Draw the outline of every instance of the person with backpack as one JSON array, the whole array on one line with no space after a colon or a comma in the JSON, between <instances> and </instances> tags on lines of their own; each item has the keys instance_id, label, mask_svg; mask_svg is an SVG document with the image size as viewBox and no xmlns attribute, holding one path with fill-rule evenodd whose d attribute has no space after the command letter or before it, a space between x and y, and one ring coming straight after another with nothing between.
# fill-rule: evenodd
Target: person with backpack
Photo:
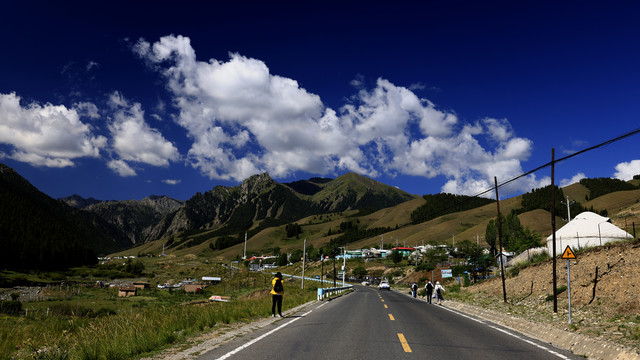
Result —
<instances>
[{"instance_id":1,"label":"person with backpack","mask_svg":"<svg viewBox=\"0 0 640 360\"><path fill-rule=\"evenodd\" d=\"M276 317L276 307L277 309L277 313L280 318L283 317L281 312L282 306L283 297L284 289L282 279L282 274L278 271L272 281L272 288L270 293L272 294L272 313L273 317Z\"/></svg>"},{"instance_id":2,"label":"person with backpack","mask_svg":"<svg viewBox=\"0 0 640 360\"><path fill-rule=\"evenodd\" d=\"M429 280L425 286L425 288L427 295L427 301L430 305L432 302L432 296L434 287L430 280Z\"/></svg>"},{"instance_id":3,"label":"person with backpack","mask_svg":"<svg viewBox=\"0 0 640 360\"><path fill-rule=\"evenodd\" d=\"M413 282L413 284L411 286L412 295L415 299L417 295L417 291L418 287L416 283L417 282Z\"/></svg>"},{"instance_id":4,"label":"person with backpack","mask_svg":"<svg viewBox=\"0 0 640 360\"><path fill-rule=\"evenodd\" d=\"M445 291L444 287L437 281L436 283L435 290L437 298L438 304L441 305L442 305L442 301L444 300L443 295Z\"/></svg>"}]
</instances>

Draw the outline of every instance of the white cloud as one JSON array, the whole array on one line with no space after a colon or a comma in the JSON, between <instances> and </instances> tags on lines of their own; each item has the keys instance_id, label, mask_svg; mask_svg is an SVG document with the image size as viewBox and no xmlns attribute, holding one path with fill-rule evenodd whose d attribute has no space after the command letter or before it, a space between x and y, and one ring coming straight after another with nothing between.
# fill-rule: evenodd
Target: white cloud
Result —
<instances>
[{"instance_id":1,"label":"white cloud","mask_svg":"<svg viewBox=\"0 0 640 360\"><path fill-rule=\"evenodd\" d=\"M99 63L92 61L88 61L86 68L87 72L91 71L92 69L97 68L100 66Z\"/></svg>"},{"instance_id":2,"label":"white cloud","mask_svg":"<svg viewBox=\"0 0 640 360\"><path fill-rule=\"evenodd\" d=\"M126 161L143 163L155 166L168 166L170 161L175 161L179 159L179 154L177 149L172 143L165 139L159 131L150 127L144 120L144 112L139 103L130 104L120 93L113 93L109 99L110 104L114 110L113 119L109 122L108 127L112 137L112 146L114 151L119 157L121 161ZM129 174L132 172L125 172Z\"/></svg>"},{"instance_id":3,"label":"white cloud","mask_svg":"<svg viewBox=\"0 0 640 360\"><path fill-rule=\"evenodd\" d=\"M586 176L585 174L580 172L580 173L575 174L572 178L568 179L562 179L560 182L560 187L564 187L572 184L577 183L582 179L586 178Z\"/></svg>"},{"instance_id":4,"label":"white cloud","mask_svg":"<svg viewBox=\"0 0 640 360\"><path fill-rule=\"evenodd\" d=\"M80 120L82 116L97 117L97 110L94 104L86 103L77 104L75 108L68 108L63 105L42 104L33 103L25 105L20 104L20 97L13 93L8 94L0 94L0 143L11 145L13 152L7 156L18 161L26 162L35 166L58 167L74 166L74 159L85 157L98 157L101 149L106 146L106 137L94 135L90 126Z\"/></svg>"},{"instance_id":5,"label":"white cloud","mask_svg":"<svg viewBox=\"0 0 640 360\"><path fill-rule=\"evenodd\" d=\"M522 173L521 163L530 157L533 145L530 140L516 136L508 120L487 118L473 124L461 124L455 112L439 109L429 100L420 98L408 88L397 86L382 78L378 79L374 88L366 90L363 76L359 75L350 83L359 90L338 112L324 106L319 96L308 92L295 80L272 74L266 64L259 60L232 53L227 61L215 60L199 61L188 37L167 36L152 44L141 38L133 50L152 67L164 75L167 87L173 98L173 105L180 111L175 121L185 129L193 142L187 156L187 162L211 178L241 180L258 172L267 171L276 178L300 171L318 174L325 174L348 170L375 177L383 173L391 175L404 174L427 177L444 176L449 180L443 188L459 193L473 194L479 189L492 185L494 175L503 181ZM545 181L531 176L514 183L511 188L525 187ZM423 88L422 84L414 84L413 89Z\"/></svg>"},{"instance_id":6,"label":"white cloud","mask_svg":"<svg viewBox=\"0 0 640 360\"><path fill-rule=\"evenodd\" d=\"M615 166L616 171L614 175L615 178L626 181L633 179L633 175L640 175L640 160L631 160L633 161L620 163Z\"/></svg>"},{"instance_id":7,"label":"white cloud","mask_svg":"<svg viewBox=\"0 0 640 360\"><path fill-rule=\"evenodd\" d=\"M182 180L172 179L163 179L162 182L169 185L176 185L180 183L181 181Z\"/></svg>"},{"instance_id":8,"label":"white cloud","mask_svg":"<svg viewBox=\"0 0 640 360\"><path fill-rule=\"evenodd\" d=\"M512 137L512 129L510 123L505 119L499 119L487 118L482 121L486 127L488 131L489 136L494 140L499 142L503 142L507 140Z\"/></svg>"},{"instance_id":9,"label":"white cloud","mask_svg":"<svg viewBox=\"0 0 640 360\"><path fill-rule=\"evenodd\" d=\"M137 175L134 169L131 168L125 161L121 160L112 160L107 163L108 167L115 172L121 176L124 177L136 176Z\"/></svg>"}]
</instances>

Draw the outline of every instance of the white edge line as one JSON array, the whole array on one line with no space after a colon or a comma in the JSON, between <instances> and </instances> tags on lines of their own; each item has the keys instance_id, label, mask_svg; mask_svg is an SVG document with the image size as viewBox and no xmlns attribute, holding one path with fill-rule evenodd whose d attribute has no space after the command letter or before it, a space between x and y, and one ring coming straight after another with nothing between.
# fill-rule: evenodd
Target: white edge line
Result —
<instances>
[{"instance_id":1,"label":"white edge line","mask_svg":"<svg viewBox=\"0 0 640 360\"><path fill-rule=\"evenodd\" d=\"M563 359L569 360L569 358L546 347L538 344L534 342L521 337L506 330L498 328L498 327L490 325L487 325L490 327L494 329L504 333L520 340L530 344L546 351Z\"/></svg>"},{"instance_id":2,"label":"white edge line","mask_svg":"<svg viewBox=\"0 0 640 360\"><path fill-rule=\"evenodd\" d=\"M281 329L290 324L298 320L312 312L312 310L288 322L283 324L276 328L244 344L237 348L218 358L218 360L222 360L226 359L242 350L259 341Z\"/></svg>"},{"instance_id":3,"label":"white edge line","mask_svg":"<svg viewBox=\"0 0 640 360\"><path fill-rule=\"evenodd\" d=\"M461 316L488 326L494 329L516 338L520 340L535 346L561 358L567 360L569 360L569 358L546 347L521 337L513 333L497 327L484 322L484 321L475 318L467 315L455 310L444 307L442 309L455 313Z\"/></svg>"},{"instance_id":4,"label":"white edge line","mask_svg":"<svg viewBox=\"0 0 640 360\"><path fill-rule=\"evenodd\" d=\"M450 309L446 307L439 307L442 309L449 311L458 315L466 318L477 322L483 324L487 325L486 324L485 322L481 320L467 315L458 311Z\"/></svg>"}]
</instances>

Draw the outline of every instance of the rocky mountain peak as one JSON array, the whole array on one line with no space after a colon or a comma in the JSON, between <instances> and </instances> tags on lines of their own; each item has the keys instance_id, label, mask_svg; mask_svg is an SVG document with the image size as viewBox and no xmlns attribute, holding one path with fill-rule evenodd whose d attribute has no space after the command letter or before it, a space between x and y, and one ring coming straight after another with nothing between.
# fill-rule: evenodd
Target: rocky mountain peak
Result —
<instances>
[{"instance_id":1,"label":"rocky mountain peak","mask_svg":"<svg viewBox=\"0 0 640 360\"><path fill-rule=\"evenodd\" d=\"M240 186L242 195L255 194L259 194L273 187L277 183L271 178L269 174L265 172L265 173L254 175L243 181Z\"/></svg>"}]
</instances>

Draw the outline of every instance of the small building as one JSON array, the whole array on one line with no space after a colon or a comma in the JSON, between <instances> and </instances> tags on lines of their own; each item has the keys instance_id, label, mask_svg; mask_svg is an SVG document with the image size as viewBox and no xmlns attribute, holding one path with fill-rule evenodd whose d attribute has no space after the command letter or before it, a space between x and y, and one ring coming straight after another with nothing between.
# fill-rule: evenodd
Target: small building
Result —
<instances>
[{"instance_id":1,"label":"small building","mask_svg":"<svg viewBox=\"0 0 640 360\"><path fill-rule=\"evenodd\" d=\"M146 289L150 288L150 284L149 282L145 282L139 281L141 282L134 282L133 285L135 288L140 289Z\"/></svg>"},{"instance_id":2,"label":"small building","mask_svg":"<svg viewBox=\"0 0 640 360\"><path fill-rule=\"evenodd\" d=\"M222 281L221 277L203 276L202 278L202 282L208 284L216 284Z\"/></svg>"},{"instance_id":3,"label":"small building","mask_svg":"<svg viewBox=\"0 0 640 360\"><path fill-rule=\"evenodd\" d=\"M137 288L133 286L123 286L119 288L119 291L118 296L121 297L125 297L136 296L137 294Z\"/></svg>"},{"instance_id":4,"label":"small building","mask_svg":"<svg viewBox=\"0 0 640 360\"><path fill-rule=\"evenodd\" d=\"M501 262L506 266L506 265L514 256L514 254L509 252L503 252L499 254L496 254L496 260L499 268L501 266Z\"/></svg>"},{"instance_id":5,"label":"small building","mask_svg":"<svg viewBox=\"0 0 640 360\"><path fill-rule=\"evenodd\" d=\"M395 247L391 250L393 251L394 250L400 252L403 256L404 257L408 256L416 250L415 248L411 247Z\"/></svg>"},{"instance_id":6,"label":"small building","mask_svg":"<svg viewBox=\"0 0 640 360\"><path fill-rule=\"evenodd\" d=\"M204 285L202 284L192 283L190 284L186 284L184 285L184 289L186 293L200 293L204 287Z\"/></svg>"}]
</instances>

